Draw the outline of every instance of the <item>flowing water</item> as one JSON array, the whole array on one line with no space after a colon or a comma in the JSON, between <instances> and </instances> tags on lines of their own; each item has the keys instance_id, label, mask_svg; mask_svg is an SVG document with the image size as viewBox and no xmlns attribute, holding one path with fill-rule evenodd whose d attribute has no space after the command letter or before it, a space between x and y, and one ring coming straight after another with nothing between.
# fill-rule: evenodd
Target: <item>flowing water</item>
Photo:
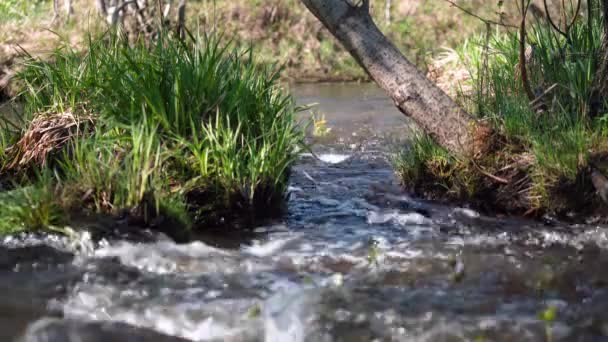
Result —
<instances>
[{"instance_id":1,"label":"flowing water","mask_svg":"<svg viewBox=\"0 0 608 342\"><path fill-rule=\"evenodd\" d=\"M313 85L297 87L294 91L302 103L318 102L332 131L314 149L314 155L304 153L293 172L288 212L284 217L242 236L234 232L179 245L161 237L144 243L117 239L94 242L84 233L78 239L49 236L26 236L7 238L0 244L0 341L19 340L37 342L84 341L386 341L608 341L608 228L588 225L543 224L520 219L487 217L468 209L420 201L401 192L387 160L390 143L404 137L408 124L377 88L365 85Z\"/></svg>"}]
</instances>

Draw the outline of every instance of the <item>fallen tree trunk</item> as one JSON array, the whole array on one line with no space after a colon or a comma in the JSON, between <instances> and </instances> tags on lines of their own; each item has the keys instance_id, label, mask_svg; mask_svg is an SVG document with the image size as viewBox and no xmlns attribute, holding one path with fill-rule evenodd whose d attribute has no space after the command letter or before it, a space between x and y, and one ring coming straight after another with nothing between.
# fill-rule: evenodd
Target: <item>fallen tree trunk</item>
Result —
<instances>
[{"instance_id":1,"label":"fallen tree trunk","mask_svg":"<svg viewBox=\"0 0 608 342\"><path fill-rule=\"evenodd\" d=\"M382 33L375 24L369 12L369 0L363 0L356 4L349 0L301 0L305 5L342 44L380 87L386 90L402 113L410 117L440 145L455 154L466 154L474 147L471 126L474 120L444 92L436 86L410 62L401 53Z\"/></svg>"}]
</instances>

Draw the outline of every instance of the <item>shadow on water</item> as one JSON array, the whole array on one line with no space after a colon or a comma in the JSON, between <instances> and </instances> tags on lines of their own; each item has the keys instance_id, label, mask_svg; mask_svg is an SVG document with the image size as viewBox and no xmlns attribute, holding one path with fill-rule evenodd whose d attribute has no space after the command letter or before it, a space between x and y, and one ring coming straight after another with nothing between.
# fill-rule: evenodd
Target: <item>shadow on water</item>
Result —
<instances>
[{"instance_id":1,"label":"shadow on water","mask_svg":"<svg viewBox=\"0 0 608 342\"><path fill-rule=\"evenodd\" d=\"M303 153L293 171L287 215L244 234L233 230L196 236L201 240L179 245L167 239L131 241L117 240L96 242L85 234L77 241L52 236L7 238L0 245L0 339L4 342L23 335L23 341L66 341L67 336L83 341L312 341L608 341L608 253L608 228L601 226L555 224L551 226L515 218L485 217L472 210L417 200L402 192L390 168L387 140L405 139L408 124L379 90L370 85L304 85L292 89L301 103L320 102L318 111L324 113L332 134L313 148L314 155Z\"/></svg>"}]
</instances>

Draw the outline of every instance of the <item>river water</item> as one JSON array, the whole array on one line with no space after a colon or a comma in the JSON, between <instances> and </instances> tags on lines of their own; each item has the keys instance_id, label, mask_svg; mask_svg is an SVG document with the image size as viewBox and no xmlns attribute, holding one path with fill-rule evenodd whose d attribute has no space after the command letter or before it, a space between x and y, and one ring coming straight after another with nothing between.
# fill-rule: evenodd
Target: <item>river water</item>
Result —
<instances>
[{"instance_id":1,"label":"river water","mask_svg":"<svg viewBox=\"0 0 608 342\"><path fill-rule=\"evenodd\" d=\"M130 242L118 239L94 242L84 233L77 240L54 236L25 236L6 238L0 243L0 341L56 342L65 341L263 341L276 342L311 341L608 341L608 228L589 225L544 224L520 219L487 217L469 209L421 201L401 192L388 161L391 144L403 139L408 124L379 90L370 85L316 85L298 86L293 90L301 103L317 102L332 131L314 147L314 155L303 153L293 172L288 210L284 217L241 236L234 232L179 245L161 237L147 242Z\"/></svg>"}]
</instances>

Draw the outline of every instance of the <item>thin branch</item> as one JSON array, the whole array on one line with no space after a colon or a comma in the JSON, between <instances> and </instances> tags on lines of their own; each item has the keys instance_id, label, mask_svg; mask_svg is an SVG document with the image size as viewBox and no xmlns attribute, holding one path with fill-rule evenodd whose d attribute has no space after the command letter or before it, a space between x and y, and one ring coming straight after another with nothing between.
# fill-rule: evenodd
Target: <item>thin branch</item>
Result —
<instances>
[{"instance_id":1,"label":"thin branch","mask_svg":"<svg viewBox=\"0 0 608 342\"><path fill-rule=\"evenodd\" d=\"M113 26L117 24L119 16L120 16L120 12L124 10L125 7L136 1L134 0L128 0L121 4L116 8L114 10L111 14L110 20L109 24Z\"/></svg>"},{"instance_id":2,"label":"thin branch","mask_svg":"<svg viewBox=\"0 0 608 342\"><path fill-rule=\"evenodd\" d=\"M508 184L510 183L507 179L494 175L489 172L485 170L480 166L478 165L474 159L471 159L471 160L473 164L478 170L480 173L496 181L497 182L504 184Z\"/></svg>"},{"instance_id":3,"label":"thin branch","mask_svg":"<svg viewBox=\"0 0 608 342\"><path fill-rule=\"evenodd\" d=\"M580 13L582 0L578 0L577 3L577 7L575 11L572 19L570 23L566 26L567 28L567 32L569 32L572 27L575 23ZM565 12L565 9L564 10Z\"/></svg>"},{"instance_id":4,"label":"thin branch","mask_svg":"<svg viewBox=\"0 0 608 342\"><path fill-rule=\"evenodd\" d=\"M523 87L528 98L531 102L535 100L535 96L532 90L529 79L527 74L526 59L526 52L525 54L526 46L526 18L530 1L521 0L522 11L522 15L520 27L519 38L519 59L520 75Z\"/></svg>"},{"instance_id":5,"label":"thin branch","mask_svg":"<svg viewBox=\"0 0 608 342\"><path fill-rule=\"evenodd\" d=\"M543 98L555 89L558 85L559 84L555 83L548 88L541 94L528 104L532 107L535 107Z\"/></svg>"},{"instance_id":6,"label":"thin branch","mask_svg":"<svg viewBox=\"0 0 608 342\"><path fill-rule=\"evenodd\" d=\"M558 25L556 25L551 15L547 1L548 0L543 0L543 5L544 3L545 10L547 17L547 19L550 24L557 32L566 37L568 37L568 36L565 32L560 29Z\"/></svg>"},{"instance_id":7,"label":"thin branch","mask_svg":"<svg viewBox=\"0 0 608 342\"><path fill-rule=\"evenodd\" d=\"M554 21L551 15L547 1L548 0L543 0L543 4L546 12L547 20L552 27L561 35L565 37L568 42L570 42L570 38L569 33L570 29L572 28L579 16L582 5L582 0L577 0L577 6L572 19L571 19L570 23L565 22L565 31L562 30ZM566 15L566 10L565 5L563 9L564 13L564 18Z\"/></svg>"},{"instance_id":8,"label":"thin branch","mask_svg":"<svg viewBox=\"0 0 608 342\"><path fill-rule=\"evenodd\" d=\"M495 25L510 28L517 28L517 26L509 24L503 22L499 22L484 18L473 12L459 5L453 1L451 0L443 0L446 2L450 4L463 12L468 15L478 19L479 20L487 24Z\"/></svg>"},{"instance_id":9,"label":"thin branch","mask_svg":"<svg viewBox=\"0 0 608 342\"><path fill-rule=\"evenodd\" d=\"M185 37L185 22L186 4L186 0L180 0L180 2L178 6L178 23L177 30L178 36L182 39L186 38Z\"/></svg>"}]
</instances>

